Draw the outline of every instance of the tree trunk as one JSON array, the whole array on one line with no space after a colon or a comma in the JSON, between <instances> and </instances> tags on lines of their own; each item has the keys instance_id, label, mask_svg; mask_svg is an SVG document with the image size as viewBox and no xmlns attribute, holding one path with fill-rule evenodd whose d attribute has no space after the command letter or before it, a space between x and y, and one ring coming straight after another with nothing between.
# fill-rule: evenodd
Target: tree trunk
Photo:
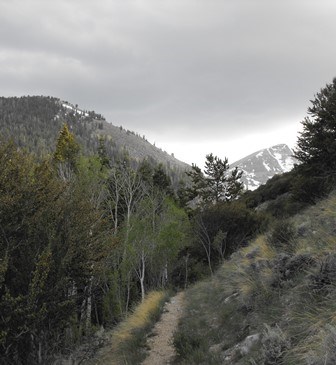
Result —
<instances>
[{"instance_id":1,"label":"tree trunk","mask_svg":"<svg viewBox=\"0 0 336 365\"><path fill-rule=\"evenodd\" d=\"M126 312L125 314L127 318L128 315L128 313L130 298L130 275L128 272L127 277L127 291L126 304L125 308Z\"/></svg>"},{"instance_id":2,"label":"tree trunk","mask_svg":"<svg viewBox=\"0 0 336 365\"><path fill-rule=\"evenodd\" d=\"M190 254L188 252L187 255L185 257L185 283L184 288L186 289L188 285L188 262Z\"/></svg>"},{"instance_id":3,"label":"tree trunk","mask_svg":"<svg viewBox=\"0 0 336 365\"><path fill-rule=\"evenodd\" d=\"M42 340L40 339L38 343L38 363L41 364L42 364L43 361L42 356Z\"/></svg>"},{"instance_id":4,"label":"tree trunk","mask_svg":"<svg viewBox=\"0 0 336 365\"><path fill-rule=\"evenodd\" d=\"M167 260L166 262L163 269L162 278L162 286L163 288L166 287L166 286L168 282L168 267Z\"/></svg>"},{"instance_id":5,"label":"tree trunk","mask_svg":"<svg viewBox=\"0 0 336 365\"><path fill-rule=\"evenodd\" d=\"M197 233L200 241L205 251L207 258L210 274L213 275L213 272L211 264L211 241L205 225L201 217L198 218L200 219L195 222L197 223L199 229Z\"/></svg>"},{"instance_id":6,"label":"tree trunk","mask_svg":"<svg viewBox=\"0 0 336 365\"><path fill-rule=\"evenodd\" d=\"M93 278L91 276L90 281L90 282L88 290L88 296L86 304L86 321L85 326L86 330L86 334L88 334L89 331L91 326L91 320L92 302L92 282Z\"/></svg>"},{"instance_id":7,"label":"tree trunk","mask_svg":"<svg viewBox=\"0 0 336 365\"><path fill-rule=\"evenodd\" d=\"M145 297L145 288L144 284L145 274L145 257L144 252L142 252L141 259L141 273L140 277L141 293L142 302L144 301Z\"/></svg>"}]
</instances>

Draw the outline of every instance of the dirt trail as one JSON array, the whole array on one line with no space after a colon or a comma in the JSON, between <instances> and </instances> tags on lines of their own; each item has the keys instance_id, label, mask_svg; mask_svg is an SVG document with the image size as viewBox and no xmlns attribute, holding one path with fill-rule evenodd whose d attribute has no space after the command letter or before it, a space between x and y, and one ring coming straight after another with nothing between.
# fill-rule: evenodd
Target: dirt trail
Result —
<instances>
[{"instance_id":1,"label":"dirt trail","mask_svg":"<svg viewBox=\"0 0 336 365\"><path fill-rule=\"evenodd\" d=\"M148 356L141 365L161 365L170 364L175 355L173 344L172 346L173 334L177 327L179 319L182 315L184 296L184 292L179 292L176 296L172 297L170 301L165 304L164 310L159 322L157 322L153 329L153 337L149 337L147 343L150 348Z\"/></svg>"}]
</instances>

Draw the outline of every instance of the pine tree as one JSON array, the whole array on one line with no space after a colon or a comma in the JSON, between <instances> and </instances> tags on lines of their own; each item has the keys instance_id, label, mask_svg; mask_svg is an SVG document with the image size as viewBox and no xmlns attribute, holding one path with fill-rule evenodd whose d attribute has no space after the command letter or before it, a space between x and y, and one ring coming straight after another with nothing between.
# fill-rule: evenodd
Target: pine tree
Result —
<instances>
[{"instance_id":1,"label":"pine tree","mask_svg":"<svg viewBox=\"0 0 336 365\"><path fill-rule=\"evenodd\" d=\"M189 189L190 197L194 198L198 197L202 203L208 204L211 203L217 203L221 201L230 201L236 199L241 193L243 189L243 185L240 179L242 177L242 173L236 168L230 172L230 168L227 157L223 160L215 156L211 152L211 154L206 155L204 174L201 169L195 165L192 166L192 170L186 174L192 179L192 187Z\"/></svg>"},{"instance_id":2,"label":"pine tree","mask_svg":"<svg viewBox=\"0 0 336 365\"><path fill-rule=\"evenodd\" d=\"M171 180L169 176L165 172L162 164L159 164L155 169L153 175L153 185L157 188L162 191L169 192L167 191L171 190Z\"/></svg>"},{"instance_id":3,"label":"pine tree","mask_svg":"<svg viewBox=\"0 0 336 365\"><path fill-rule=\"evenodd\" d=\"M108 168L110 165L110 160L108 156L104 138L102 137L99 138L98 154L99 160L102 166Z\"/></svg>"},{"instance_id":4,"label":"pine tree","mask_svg":"<svg viewBox=\"0 0 336 365\"><path fill-rule=\"evenodd\" d=\"M75 139L74 135L69 131L67 124L64 124L60 132L57 140L56 149L54 155L54 160L58 167L58 171L60 176L63 180L69 180L73 173L77 171L77 164L79 152L80 149L78 144Z\"/></svg>"},{"instance_id":5,"label":"pine tree","mask_svg":"<svg viewBox=\"0 0 336 365\"><path fill-rule=\"evenodd\" d=\"M294 155L302 164L302 169L309 171L313 171L315 175L326 175L336 172L336 85L336 77L331 84L327 84L325 88L321 89L312 102L312 106L308 108L308 112L309 116L302 121L303 129L298 139L297 148Z\"/></svg>"}]
</instances>

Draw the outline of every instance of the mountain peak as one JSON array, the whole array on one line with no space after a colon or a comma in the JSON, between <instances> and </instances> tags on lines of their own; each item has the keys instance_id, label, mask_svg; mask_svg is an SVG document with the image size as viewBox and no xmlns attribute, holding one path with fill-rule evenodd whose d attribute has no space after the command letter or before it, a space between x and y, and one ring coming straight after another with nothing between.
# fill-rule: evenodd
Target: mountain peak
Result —
<instances>
[{"instance_id":1,"label":"mountain peak","mask_svg":"<svg viewBox=\"0 0 336 365\"><path fill-rule=\"evenodd\" d=\"M260 150L253 153L244 158L239 160L232 164L232 167L237 167L244 172L242 179L246 189L251 190L255 190L269 179L275 175L290 171L293 168L296 161L293 156L293 151L285 144L278 144L271 147Z\"/></svg>"}]
</instances>

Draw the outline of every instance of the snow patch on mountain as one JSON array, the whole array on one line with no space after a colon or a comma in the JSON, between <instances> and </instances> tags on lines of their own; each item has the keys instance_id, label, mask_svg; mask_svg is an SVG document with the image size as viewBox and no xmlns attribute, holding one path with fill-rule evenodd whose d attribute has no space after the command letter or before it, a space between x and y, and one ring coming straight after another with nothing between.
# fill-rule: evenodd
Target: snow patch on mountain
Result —
<instances>
[{"instance_id":1,"label":"snow patch on mountain","mask_svg":"<svg viewBox=\"0 0 336 365\"><path fill-rule=\"evenodd\" d=\"M267 171L271 171L271 167L266 164L268 163L264 162L263 163L263 164Z\"/></svg>"},{"instance_id":2,"label":"snow patch on mountain","mask_svg":"<svg viewBox=\"0 0 336 365\"><path fill-rule=\"evenodd\" d=\"M247 190L255 190L269 179L275 175L290 171L297 162L293 156L293 151L285 144L280 144L256 152L230 165L234 167L238 166L239 170L243 170L243 175L242 180Z\"/></svg>"},{"instance_id":3,"label":"snow patch on mountain","mask_svg":"<svg viewBox=\"0 0 336 365\"><path fill-rule=\"evenodd\" d=\"M69 103L63 102L62 105L63 107L72 111L76 114L78 114L84 116L89 116L89 113L80 109L77 107Z\"/></svg>"}]
</instances>

